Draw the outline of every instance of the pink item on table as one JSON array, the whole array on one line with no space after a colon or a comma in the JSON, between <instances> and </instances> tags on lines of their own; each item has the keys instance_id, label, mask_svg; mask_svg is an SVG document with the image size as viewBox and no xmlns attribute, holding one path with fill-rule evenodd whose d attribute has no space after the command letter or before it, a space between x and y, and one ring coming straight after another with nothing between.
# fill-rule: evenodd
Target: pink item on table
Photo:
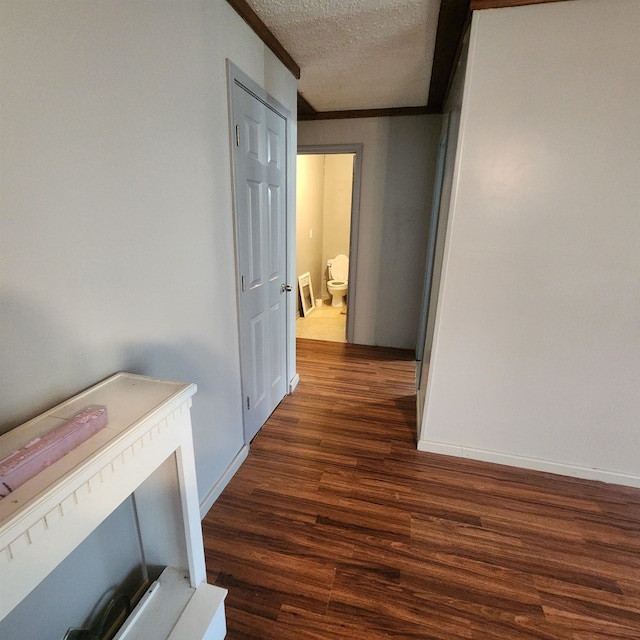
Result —
<instances>
[{"instance_id":1,"label":"pink item on table","mask_svg":"<svg viewBox=\"0 0 640 640\"><path fill-rule=\"evenodd\" d=\"M105 407L97 406L92 406L86 408L64 423L40 437L33 440L24 447L12 453L0 460L0 498L5 497L25 482L78 446L101 429L107 424L107 411Z\"/></svg>"}]
</instances>

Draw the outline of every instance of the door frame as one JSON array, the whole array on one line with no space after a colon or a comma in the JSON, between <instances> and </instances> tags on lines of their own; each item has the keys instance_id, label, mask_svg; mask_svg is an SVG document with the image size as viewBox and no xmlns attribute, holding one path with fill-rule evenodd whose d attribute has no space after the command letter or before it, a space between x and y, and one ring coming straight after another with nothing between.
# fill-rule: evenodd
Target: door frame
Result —
<instances>
[{"instance_id":1,"label":"door frame","mask_svg":"<svg viewBox=\"0 0 640 640\"><path fill-rule=\"evenodd\" d=\"M447 152L449 129L449 115L445 114L443 120L437 155L437 161L428 235L428 243L426 256L422 298L416 349L417 372L416 377L416 388L419 389L423 363L428 319L429 312L434 313L430 306L436 248L436 240L440 218L445 165Z\"/></svg>"},{"instance_id":2,"label":"door frame","mask_svg":"<svg viewBox=\"0 0 640 640\"><path fill-rule=\"evenodd\" d=\"M346 328L346 338L348 343L354 343L355 322L357 303L356 289L357 285L357 265L359 230L361 182L363 145L358 143L350 144L309 145L300 145L297 149L297 155L325 155L354 154L353 178L350 223L348 293ZM293 258L295 264L295 254Z\"/></svg>"},{"instance_id":3,"label":"door frame","mask_svg":"<svg viewBox=\"0 0 640 640\"><path fill-rule=\"evenodd\" d=\"M243 419L243 436L245 447L251 443L247 436L245 421L245 371L243 373L241 311L240 297L241 289L238 241L237 208L236 198L234 158L235 134L233 100L233 88L236 83L285 120L285 132L286 136L285 149L286 174L285 215L285 258L287 281L290 285L295 279L295 217L291 216L295 209L295 168L296 140L294 124L289 110L231 61L227 58L227 94L229 125L229 153L231 177L232 207L234 242L236 295L236 314L238 330L238 353L241 375L241 403ZM286 297L285 357L286 363L286 394L291 393L300 379L296 372L295 333L296 290L291 284L294 295L290 291Z\"/></svg>"}]
</instances>

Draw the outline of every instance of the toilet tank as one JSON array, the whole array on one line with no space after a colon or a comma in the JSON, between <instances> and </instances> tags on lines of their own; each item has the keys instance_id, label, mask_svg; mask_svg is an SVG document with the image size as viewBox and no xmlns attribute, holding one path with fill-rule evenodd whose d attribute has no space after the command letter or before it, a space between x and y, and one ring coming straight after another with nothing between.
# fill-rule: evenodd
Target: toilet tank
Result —
<instances>
[{"instance_id":1,"label":"toilet tank","mask_svg":"<svg viewBox=\"0 0 640 640\"><path fill-rule=\"evenodd\" d=\"M345 281L348 279L349 261L347 256L343 254L339 254L332 260L328 260L329 272L331 279L341 281Z\"/></svg>"}]
</instances>

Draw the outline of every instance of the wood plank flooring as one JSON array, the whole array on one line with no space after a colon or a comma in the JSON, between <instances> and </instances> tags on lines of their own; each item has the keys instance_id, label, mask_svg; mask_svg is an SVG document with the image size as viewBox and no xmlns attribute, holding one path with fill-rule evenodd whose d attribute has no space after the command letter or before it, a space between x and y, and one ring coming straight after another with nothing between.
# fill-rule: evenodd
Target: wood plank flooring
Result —
<instances>
[{"instance_id":1,"label":"wood plank flooring","mask_svg":"<svg viewBox=\"0 0 640 640\"><path fill-rule=\"evenodd\" d=\"M415 447L414 362L410 352L306 340L298 340L298 365L301 381L293 395L287 396L252 443L250 455L203 521L209 581L229 589L226 607L229 640L380 640L384 639L493 640L603 640L640 638L640 490L418 452Z\"/></svg>"}]
</instances>

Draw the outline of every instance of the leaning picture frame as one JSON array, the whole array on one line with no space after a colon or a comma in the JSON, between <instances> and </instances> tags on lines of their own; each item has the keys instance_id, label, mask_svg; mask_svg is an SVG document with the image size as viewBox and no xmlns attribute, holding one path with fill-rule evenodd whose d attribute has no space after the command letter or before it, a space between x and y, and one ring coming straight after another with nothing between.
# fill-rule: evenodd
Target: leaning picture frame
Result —
<instances>
[{"instance_id":1,"label":"leaning picture frame","mask_svg":"<svg viewBox=\"0 0 640 640\"><path fill-rule=\"evenodd\" d=\"M310 274L308 271L298 276L299 290L303 317L306 317L309 313L315 309L315 301Z\"/></svg>"}]
</instances>

